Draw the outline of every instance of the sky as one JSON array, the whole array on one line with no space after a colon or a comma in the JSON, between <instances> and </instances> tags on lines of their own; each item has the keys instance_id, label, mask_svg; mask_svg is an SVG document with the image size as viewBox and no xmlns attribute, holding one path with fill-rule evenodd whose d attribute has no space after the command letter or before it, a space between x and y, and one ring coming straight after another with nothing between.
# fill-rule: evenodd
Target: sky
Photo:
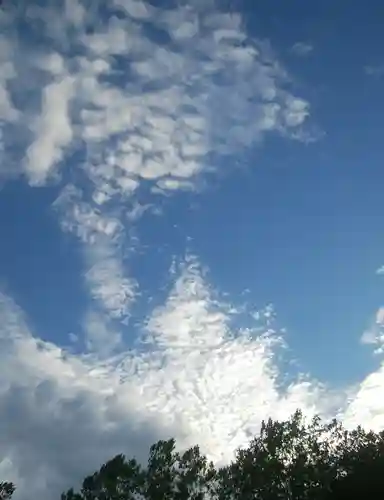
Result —
<instances>
[{"instance_id":1,"label":"sky","mask_svg":"<svg viewBox=\"0 0 384 500\"><path fill-rule=\"evenodd\" d=\"M239 1L202 0L176 1L113 0L3 1L0 17L0 478L17 484L16 500L30 498L31 492L43 500L57 497L118 452L144 460L151 443L174 436L181 448L197 444L217 464L228 463L237 448L246 446L264 418L285 419L299 406L307 416L338 417L350 428L359 424L378 431L384 428L384 269L383 150L382 146L384 61L381 2L335 2L328 0L311 5L303 0Z\"/></svg>"}]
</instances>

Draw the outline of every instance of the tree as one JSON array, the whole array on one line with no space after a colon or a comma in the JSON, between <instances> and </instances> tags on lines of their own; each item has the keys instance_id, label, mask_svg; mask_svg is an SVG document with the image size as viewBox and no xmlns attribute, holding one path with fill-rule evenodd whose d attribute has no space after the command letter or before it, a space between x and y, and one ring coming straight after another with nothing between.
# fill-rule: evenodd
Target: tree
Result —
<instances>
[{"instance_id":1,"label":"tree","mask_svg":"<svg viewBox=\"0 0 384 500\"><path fill-rule=\"evenodd\" d=\"M13 483L7 482L0 482L0 500L7 500L11 498L15 490L15 485L14 487Z\"/></svg>"},{"instance_id":2,"label":"tree","mask_svg":"<svg viewBox=\"0 0 384 500\"><path fill-rule=\"evenodd\" d=\"M220 500L228 498L244 500L258 498L265 500L290 499L316 499L321 497L337 474L338 457L341 453L340 444L335 446L340 440L342 429L339 423L335 420L328 424L322 424L320 418L316 416L308 425L298 409L289 420L281 422L270 420L262 422L260 434L252 440L248 448L237 451L236 458L230 465L220 471L221 483Z\"/></svg>"},{"instance_id":3,"label":"tree","mask_svg":"<svg viewBox=\"0 0 384 500\"><path fill-rule=\"evenodd\" d=\"M71 490L61 496L62 500L255 500L340 500L358 492L384 492L384 433L366 432L360 427L353 431L347 431L335 420L325 425L318 416L307 422L300 411L296 411L290 419L281 422L270 419L262 422L260 434L253 439L247 448L238 450L234 459L228 466L216 469L201 453L197 446L182 453L175 451L175 440L161 441L151 447L147 467L142 467L134 460L127 461L123 455L118 455L101 467L99 471L84 480L80 493L75 493Z\"/></svg>"},{"instance_id":4,"label":"tree","mask_svg":"<svg viewBox=\"0 0 384 500\"><path fill-rule=\"evenodd\" d=\"M345 433L344 446L344 452L340 462L340 472L331 485L327 499L332 500L345 499L354 497L367 498L371 500L384 498L384 432L377 433L364 431L360 426L349 433Z\"/></svg>"},{"instance_id":5,"label":"tree","mask_svg":"<svg viewBox=\"0 0 384 500\"><path fill-rule=\"evenodd\" d=\"M365 432L360 426L352 431L347 431L336 419L325 425L317 415L307 424L302 414L298 409L289 421L279 422L270 420L262 423L260 435L253 439L247 449L238 451L235 460L220 472L221 480L220 499L243 500L259 498L266 500L272 499L297 500L335 500L362 496L366 497L368 492L375 498L384 498L384 433Z\"/></svg>"},{"instance_id":6,"label":"tree","mask_svg":"<svg viewBox=\"0 0 384 500\"><path fill-rule=\"evenodd\" d=\"M326 500L338 500L356 498L366 498L370 500L380 499L384 499L384 479L383 481L384 467L383 458L379 459L374 459L371 463L364 462L356 465L354 469L336 479L331 485L329 492L326 496Z\"/></svg>"},{"instance_id":7,"label":"tree","mask_svg":"<svg viewBox=\"0 0 384 500\"><path fill-rule=\"evenodd\" d=\"M150 448L148 463L146 469L142 468L134 459L127 462L124 455L118 455L101 467L99 471L84 480L80 493L74 493L73 489L61 495L61 500L137 500L141 499L160 500L203 500L208 491L211 480L216 473L212 463L208 463L207 459L201 455L197 446L188 450L182 454L175 451L175 441L172 439L167 441L160 441Z\"/></svg>"}]
</instances>

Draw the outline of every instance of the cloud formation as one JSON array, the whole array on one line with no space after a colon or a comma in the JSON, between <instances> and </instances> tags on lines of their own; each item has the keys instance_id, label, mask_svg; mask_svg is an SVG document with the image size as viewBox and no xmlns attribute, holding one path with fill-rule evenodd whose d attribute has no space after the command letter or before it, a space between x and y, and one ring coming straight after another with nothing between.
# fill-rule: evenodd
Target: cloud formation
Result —
<instances>
[{"instance_id":1,"label":"cloud formation","mask_svg":"<svg viewBox=\"0 0 384 500\"><path fill-rule=\"evenodd\" d=\"M338 412L353 421L364 406L373 409L362 419L370 426L375 410L372 394L379 390L380 370L351 392L352 404L345 401L345 393L335 394L303 374L288 384L283 384L276 355L284 346L284 338L270 326L270 310L259 314L249 328L235 328L231 320L239 312L221 301L207 281L196 258L188 258L178 270L173 287L164 303L150 312L140 330L141 336L129 351L124 346L124 338L133 332L129 319L140 288L126 261L132 246L131 229L145 211L153 209L160 195L198 189L200 179L229 163L222 160L261 143L266 134L275 133L295 139L303 139L310 105L289 87L289 77L266 43L250 38L238 13L229 15L209 1L161 9L140 0L112 0L105 5L68 0L27 6L23 11L3 10L0 22L0 180L19 175L33 188L55 182L60 192L52 208L63 231L81 245L84 264L84 280L90 299L82 321L86 351L76 355L39 338L39 332L32 332L22 312L9 296L0 295L0 474L16 482L18 489L15 499L23 500L33 495L43 500L53 498L119 451L143 458L147 447L157 439L175 435L182 446L198 443L216 462L229 461L235 448L246 444L265 417L285 418L300 405L309 415L317 411L327 416ZM30 32L27 38L18 21L27 22Z\"/></svg>"},{"instance_id":2,"label":"cloud formation","mask_svg":"<svg viewBox=\"0 0 384 500\"><path fill-rule=\"evenodd\" d=\"M273 353L281 342L278 333L265 328L262 335L253 330L231 331L228 308L220 304L204 280L197 262L193 259L183 265L166 302L151 313L143 331L142 342L137 348L103 360L92 355L74 356L54 345L40 341L31 334L21 312L9 298L1 296L0 379L1 428L8 430L1 433L0 470L9 468L19 487L19 498L25 498L32 491L42 498L50 498L118 451L143 458L150 442L165 436L175 435L183 446L199 442L205 452L218 462L229 460L235 448L245 444L251 435L257 432L261 419L269 415L285 417L299 405L310 413L327 407L321 401L321 388L317 383L296 381L284 389L279 387L279 376Z\"/></svg>"},{"instance_id":3,"label":"cloud formation","mask_svg":"<svg viewBox=\"0 0 384 500\"><path fill-rule=\"evenodd\" d=\"M286 132L303 124L308 114L308 103L287 91L285 73L261 43L248 39L239 14L222 13L209 2L162 10L142 1L123 1L109 2L104 16L98 18L97 4L89 10L74 0L66 3L64 11L50 3L46 8L32 6L26 9L25 16L34 35L40 38L51 38L50 48L38 49L29 47L30 41L22 37L16 20L12 28L11 19L2 19L8 30L1 40L2 70L3 120L18 120L17 127L28 129L24 170L31 183L44 183L60 165L71 144L87 146L89 156L84 168L94 182L97 191L130 195L137 187L139 181L182 180L194 178L204 167L204 158L211 153L232 153L260 139L266 131ZM17 106L16 90L27 70L36 101L29 103L28 109ZM101 164L99 154L106 148L108 155Z\"/></svg>"},{"instance_id":4,"label":"cloud formation","mask_svg":"<svg viewBox=\"0 0 384 500\"><path fill-rule=\"evenodd\" d=\"M308 42L304 42L300 41L302 42L296 42L291 48L291 52L296 55L302 57L308 56L311 52L312 53L314 48L312 44Z\"/></svg>"},{"instance_id":5,"label":"cloud formation","mask_svg":"<svg viewBox=\"0 0 384 500\"><path fill-rule=\"evenodd\" d=\"M84 279L100 311L114 319L127 320L138 289L135 279L128 274L124 255L130 244L126 229L138 198L198 189L200 176L216 170L226 155L233 155L262 141L265 134L273 132L299 139L304 139L304 124L309 113L309 102L292 94L286 72L274 57L268 45L248 37L240 13L227 14L212 2L196 2L161 9L140 0L109 1L102 9L97 1L89 7L77 0L62 2L29 6L15 18L10 10L4 12L1 22L4 29L0 42L2 113L2 175L8 177L10 171L24 175L31 187L61 181L62 191L54 205L62 228L76 235L83 245L87 270ZM31 33L26 37L18 21L27 21Z\"/></svg>"},{"instance_id":6,"label":"cloud formation","mask_svg":"<svg viewBox=\"0 0 384 500\"><path fill-rule=\"evenodd\" d=\"M76 0L59 3L34 4L15 14L11 9L3 11L1 21L0 56L1 72L0 83L2 159L0 169L3 176L22 174L32 187L54 182L62 186L62 191L55 204L61 226L78 237L83 245L87 269L84 278L92 296L103 313L123 321L128 318L138 290L135 279L128 275L123 256L129 247L127 224L139 197L150 197L198 188L201 177L218 169L225 156L233 155L262 141L265 134L273 132L299 139L304 137L304 125L309 113L309 103L291 92L286 72L266 44L248 37L240 13L227 14L212 2L196 2L161 9L141 0L112 0L103 7L97 1L89 6ZM28 23L30 32L27 37L19 21Z\"/></svg>"},{"instance_id":7,"label":"cloud formation","mask_svg":"<svg viewBox=\"0 0 384 500\"><path fill-rule=\"evenodd\" d=\"M0 365L0 380L1 428L8 430L1 433L0 470L16 481L19 487L18 498L24 499L33 491L42 499L55 497L60 490L73 484L115 453L123 452L143 459L150 442L168 436L176 436L181 446L199 443L204 451L219 464L230 460L236 447L244 446L258 430L262 418L286 418L299 406L310 416L317 412L328 418L335 415L341 416L347 425L362 423L369 427L382 428L384 411L379 395L382 382L382 369L372 374L358 386L337 394L315 381L301 375L289 383L283 383L276 355L284 345L284 340L270 323L270 309L258 313L258 320L251 328L239 330L231 327L231 318L237 310L222 303L206 281L196 259L190 258L181 267L176 275L174 286L164 304L153 310L144 326L140 343L133 349L103 359L90 355L75 356L52 344L40 341L31 334L21 312L9 297L1 296Z\"/></svg>"}]
</instances>

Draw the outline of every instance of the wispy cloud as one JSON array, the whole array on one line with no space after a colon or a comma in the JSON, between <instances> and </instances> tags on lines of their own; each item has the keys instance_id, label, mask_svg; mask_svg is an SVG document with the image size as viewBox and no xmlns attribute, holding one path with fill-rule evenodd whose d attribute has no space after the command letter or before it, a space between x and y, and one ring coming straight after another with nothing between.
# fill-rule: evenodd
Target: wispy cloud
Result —
<instances>
[{"instance_id":1,"label":"wispy cloud","mask_svg":"<svg viewBox=\"0 0 384 500\"><path fill-rule=\"evenodd\" d=\"M126 268L123 266L122 261L117 258L114 247L98 245L93 249L88 250L91 266L85 275L86 280L90 287L92 297L100 302L113 318L125 318L129 315L130 307L135 298L137 291L136 281L132 278L128 277Z\"/></svg>"},{"instance_id":2,"label":"wispy cloud","mask_svg":"<svg viewBox=\"0 0 384 500\"><path fill-rule=\"evenodd\" d=\"M291 52L296 55L299 56L303 57L308 55L313 52L314 48L312 44L308 42L296 42L291 48Z\"/></svg>"},{"instance_id":3,"label":"wispy cloud","mask_svg":"<svg viewBox=\"0 0 384 500\"><path fill-rule=\"evenodd\" d=\"M122 347L122 337L120 332L115 330L104 315L94 310L89 310L85 316L83 323L83 329L85 333L85 341L88 352L93 353L103 358L111 356L117 349Z\"/></svg>"},{"instance_id":4,"label":"wispy cloud","mask_svg":"<svg viewBox=\"0 0 384 500\"><path fill-rule=\"evenodd\" d=\"M382 266L381 266L376 270L376 274L380 275L384 275L384 265Z\"/></svg>"},{"instance_id":5,"label":"wispy cloud","mask_svg":"<svg viewBox=\"0 0 384 500\"><path fill-rule=\"evenodd\" d=\"M15 77L15 70L11 60L12 47L7 40L3 39L0 44L0 62L2 70L0 78L0 119L8 122L9 121L14 122L19 116L19 111L15 107L11 99L7 86L7 81Z\"/></svg>"},{"instance_id":6,"label":"wispy cloud","mask_svg":"<svg viewBox=\"0 0 384 500\"><path fill-rule=\"evenodd\" d=\"M367 75L375 77L380 77L384 76L384 64L378 64L376 65L368 65L364 67L364 70Z\"/></svg>"},{"instance_id":7,"label":"wispy cloud","mask_svg":"<svg viewBox=\"0 0 384 500\"><path fill-rule=\"evenodd\" d=\"M72 185L67 185L53 205L58 214L63 230L75 234L84 245L84 256L87 269L84 276L86 282L89 287L91 296L105 312L109 314L112 318L123 319L129 315L130 307L135 298L137 288L135 280L127 275L126 267L123 263L123 253L121 247L121 241L124 234L122 225L117 214L109 216L107 211L102 212L97 204L85 200L82 191Z\"/></svg>"},{"instance_id":8,"label":"wispy cloud","mask_svg":"<svg viewBox=\"0 0 384 500\"><path fill-rule=\"evenodd\" d=\"M69 145L73 137L73 131L69 115L69 104L74 92L73 86L74 82L73 78L67 77L57 82L51 83L44 88L42 99L41 115L37 117L31 128L35 134L35 138L31 145L27 148L25 169L32 185L39 185L44 184L52 173L52 169L63 159L65 147ZM50 70L56 71L51 65Z\"/></svg>"}]
</instances>

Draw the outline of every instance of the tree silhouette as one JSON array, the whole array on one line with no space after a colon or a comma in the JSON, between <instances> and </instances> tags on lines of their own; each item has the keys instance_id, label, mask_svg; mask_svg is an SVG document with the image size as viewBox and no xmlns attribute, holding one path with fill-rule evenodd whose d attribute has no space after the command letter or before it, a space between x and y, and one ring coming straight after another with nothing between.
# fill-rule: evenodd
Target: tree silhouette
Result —
<instances>
[{"instance_id":1,"label":"tree silhouette","mask_svg":"<svg viewBox=\"0 0 384 500\"><path fill-rule=\"evenodd\" d=\"M0 500L7 500L11 498L15 490L15 487L12 483L8 482L0 482Z\"/></svg>"},{"instance_id":2,"label":"tree silhouette","mask_svg":"<svg viewBox=\"0 0 384 500\"><path fill-rule=\"evenodd\" d=\"M141 499L162 500L172 499L179 500L202 500L209 489L211 481L215 474L215 469L200 452L197 446L188 450L182 454L175 451L175 440L171 439L167 441L160 441L150 448L148 463L146 469L142 468L135 460L126 461L124 455L118 455L101 467L99 471L84 480L80 493L74 493L73 488L62 495L61 500L137 500Z\"/></svg>"},{"instance_id":3,"label":"tree silhouette","mask_svg":"<svg viewBox=\"0 0 384 500\"><path fill-rule=\"evenodd\" d=\"M262 422L260 435L254 438L246 449L238 450L236 458L231 464L220 471L221 483L220 500L227 498L244 500L259 498L265 500L274 499L314 499L321 498L337 475L338 457L342 455L340 440L342 429L340 424L335 420L328 424L322 424L320 418L316 417L307 425L302 414L298 409L288 421L280 422L270 419L266 422Z\"/></svg>"},{"instance_id":4,"label":"tree silhouette","mask_svg":"<svg viewBox=\"0 0 384 500\"><path fill-rule=\"evenodd\" d=\"M61 496L62 500L255 500L336 500L358 495L366 497L369 491L370 498L384 498L384 433L366 432L360 427L349 433L336 419L325 425L317 415L309 423L298 409L289 420L280 422L270 419L262 422L260 434L253 439L247 448L238 450L233 461L227 466L216 469L201 453L197 446L181 454L175 450L175 440L161 441L151 447L147 467L142 467L134 460L127 461L123 455L118 455L101 467L99 471L84 480L80 493L75 493L71 490Z\"/></svg>"},{"instance_id":5,"label":"tree silhouette","mask_svg":"<svg viewBox=\"0 0 384 500\"><path fill-rule=\"evenodd\" d=\"M360 426L357 429L345 434L344 447L344 453L340 461L339 473L332 483L327 498L330 500L345 499L354 497L367 498L371 500L384 498L384 432L377 433L364 431Z\"/></svg>"},{"instance_id":6,"label":"tree silhouette","mask_svg":"<svg viewBox=\"0 0 384 500\"><path fill-rule=\"evenodd\" d=\"M78 493L71 489L61 495L61 500L257 500L340 500L358 497L373 500L384 499L384 432L378 433L364 431L360 426L349 432L336 420L326 424L317 416L310 420L305 419L299 409L287 421L275 421L271 419L262 422L260 432L245 449L238 449L233 460L229 465L217 469L200 451L198 445L181 453L176 450L175 440L159 441L150 448L147 465L143 466L134 459L128 460L120 454L108 461L95 473L85 478ZM10 500L15 488L12 483L4 483L0 484L0 500Z\"/></svg>"}]
</instances>

